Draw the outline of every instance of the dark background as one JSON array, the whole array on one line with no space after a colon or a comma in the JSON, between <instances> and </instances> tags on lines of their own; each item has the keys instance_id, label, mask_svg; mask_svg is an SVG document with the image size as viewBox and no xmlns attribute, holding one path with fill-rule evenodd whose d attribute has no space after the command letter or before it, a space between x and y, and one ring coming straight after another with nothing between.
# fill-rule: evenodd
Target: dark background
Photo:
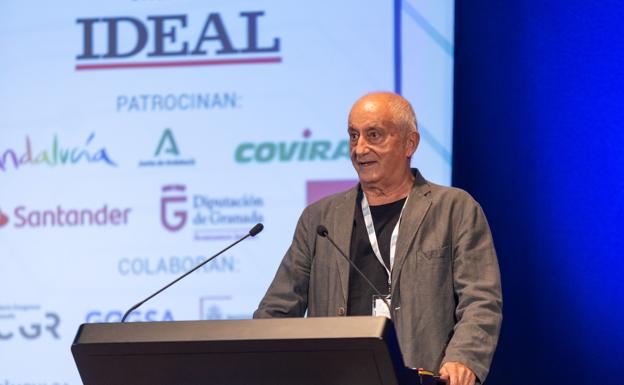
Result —
<instances>
[{"instance_id":1,"label":"dark background","mask_svg":"<svg viewBox=\"0 0 624 385\"><path fill-rule=\"evenodd\" d=\"M502 332L488 384L578 384L585 383L624 384L624 264L621 257L624 241L624 2L618 1L456 1L453 184L469 191L482 205L488 217L497 247L503 282L504 316Z\"/></svg>"}]
</instances>

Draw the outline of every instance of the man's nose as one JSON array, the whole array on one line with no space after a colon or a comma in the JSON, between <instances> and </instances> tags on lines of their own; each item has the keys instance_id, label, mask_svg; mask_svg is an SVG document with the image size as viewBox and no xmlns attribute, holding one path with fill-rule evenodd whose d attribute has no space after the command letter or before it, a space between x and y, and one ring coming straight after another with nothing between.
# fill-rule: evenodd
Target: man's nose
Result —
<instances>
[{"instance_id":1,"label":"man's nose","mask_svg":"<svg viewBox=\"0 0 624 385\"><path fill-rule=\"evenodd\" d=\"M356 143L352 144L352 148L353 152L357 155L365 154L369 151L369 147L367 142L366 141L366 140L361 137L359 137Z\"/></svg>"}]
</instances>

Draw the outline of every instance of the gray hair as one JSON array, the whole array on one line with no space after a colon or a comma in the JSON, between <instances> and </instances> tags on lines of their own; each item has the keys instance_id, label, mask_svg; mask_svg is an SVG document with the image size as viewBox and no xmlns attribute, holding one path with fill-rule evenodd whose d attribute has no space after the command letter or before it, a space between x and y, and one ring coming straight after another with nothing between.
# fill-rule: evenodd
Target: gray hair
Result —
<instances>
[{"instance_id":1,"label":"gray hair","mask_svg":"<svg viewBox=\"0 0 624 385\"><path fill-rule=\"evenodd\" d=\"M389 93L388 103L388 107L391 112L396 124L402 129L402 135L406 136L412 132L418 132L418 126L415 113L410 103L400 95Z\"/></svg>"}]
</instances>

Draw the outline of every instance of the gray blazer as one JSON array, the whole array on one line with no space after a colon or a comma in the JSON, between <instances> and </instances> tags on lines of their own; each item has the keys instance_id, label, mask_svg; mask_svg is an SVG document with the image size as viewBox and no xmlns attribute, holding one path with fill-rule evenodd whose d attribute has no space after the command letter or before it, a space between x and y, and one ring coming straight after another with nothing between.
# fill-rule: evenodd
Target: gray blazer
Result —
<instances>
[{"instance_id":1,"label":"gray blazer","mask_svg":"<svg viewBox=\"0 0 624 385\"><path fill-rule=\"evenodd\" d=\"M499 268L491 234L482 209L474 199L463 190L436 185L425 180L417 170L413 170L415 181L401 221L394 265L392 271L392 304L395 309L394 320L405 364L409 367L420 367L436 371L446 361L456 361L467 365L482 383L486 378L498 339L502 317L502 299ZM350 266L337 252L327 239L317 236L316 227L322 223L348 256L358 187L345 192L333 195L311 205L304 210L298 222L293 241L278 269L273 281L255 313L253 318L301 316L331 316L344 316L346 312Z\"/></svg>"}]
</instances>

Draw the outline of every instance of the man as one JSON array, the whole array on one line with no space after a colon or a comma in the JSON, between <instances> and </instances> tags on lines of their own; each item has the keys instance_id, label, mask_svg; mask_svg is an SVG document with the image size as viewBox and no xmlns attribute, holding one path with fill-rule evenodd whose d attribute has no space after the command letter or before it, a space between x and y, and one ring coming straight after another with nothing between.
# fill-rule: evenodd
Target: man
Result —
<instances>
[{"instance_id":1,"label":"man","mask_svg":"<svg viewBox=\"0 0 624 385\"><path fill-rule=\"evenodd\" d=\"M382 293L389 294L393 319L406 366L438 370L453 385L471 385L485 380L497 342L500 328L502 301L498 264L489 227L480 206L465 191L436 185L425 180L417 170L410 169L410 161L420 141L415 116L409 103L399 95L388 93L373 93L360 98L352 108L349 118L350 155L360 183L355 189L328 197L307 207L300 217L292 244L286 254L268 291L254 314L254 318L298 316L321 316L371 315L373 310L373 292L337 253L329 241L316 235L317 225L325 225L330 235Z\"/></svg>"}]
</instances>

